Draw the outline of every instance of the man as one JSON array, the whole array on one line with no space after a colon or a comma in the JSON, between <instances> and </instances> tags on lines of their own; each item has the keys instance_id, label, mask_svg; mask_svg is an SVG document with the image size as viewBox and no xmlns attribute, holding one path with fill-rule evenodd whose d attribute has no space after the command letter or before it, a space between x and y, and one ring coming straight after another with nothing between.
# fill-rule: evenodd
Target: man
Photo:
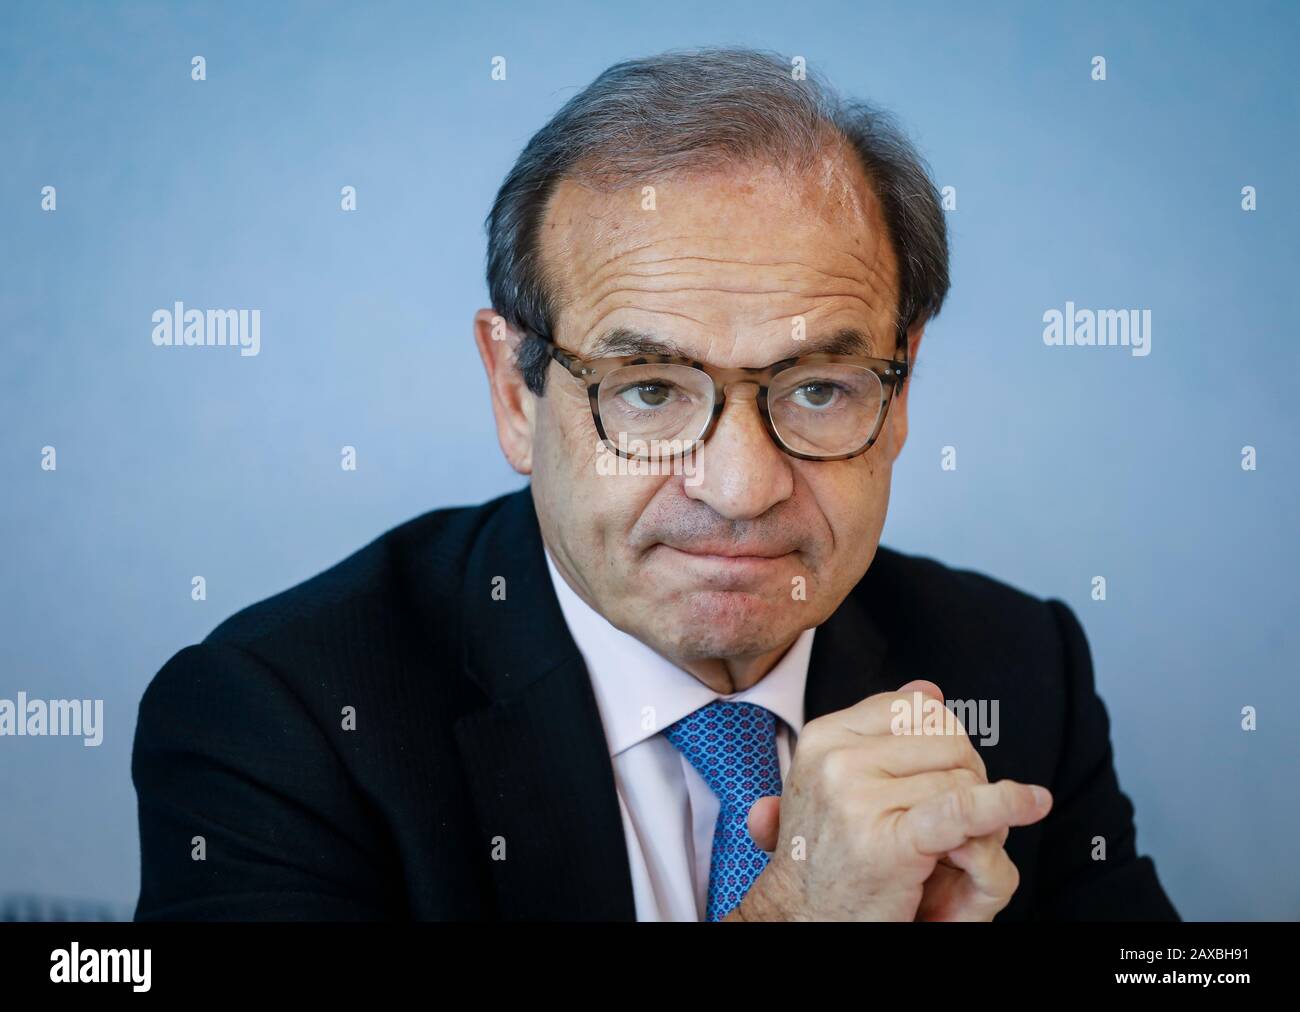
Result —
<instances>
[{"instance_id":1,"label":"man","mask_svg":"<svg viewBox=\"0 0 1300 1012\"><path fill-rule=\"evenodd\" d=\"M1070 610L976 575L879 547L893 465L907 438L908 376L948 287L946 229L934 188L912 149L882 115L794 76L778 58L747 50L702 50L634 61L610 68L533 138L504 182L488 220L491 304L474 321L503 453L530 486L480 506L435 511L403 525L307 583L241 612L164 666L142 700L133 762L144 854L139 919L640 919L707 920L1117 918L1176 919L1149 859L1136 854L1132 804L1120 790L1084 634ZM941 705L989 716L977 733Z\"/></svg>"}]
</instances>

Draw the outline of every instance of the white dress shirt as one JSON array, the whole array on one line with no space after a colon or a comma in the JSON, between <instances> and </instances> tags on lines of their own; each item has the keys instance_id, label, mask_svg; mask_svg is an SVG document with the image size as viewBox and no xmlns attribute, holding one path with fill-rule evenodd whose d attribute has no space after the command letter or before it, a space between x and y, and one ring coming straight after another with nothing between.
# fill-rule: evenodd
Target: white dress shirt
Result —
<instances>
[{"instance_id":1,"label":"white dress shirt","mask_svg":"<svg viewBox=\"0 0 1300 1012\"><path fill-rule=\"evenodd\" d=\"M783 783L804 717L804 692L815 627L804 631L765 677L747 690L722 696L632 636L615 627L576 594L556 568L547 549L547 565L566 623L589 672L610 752L622 817L638 921L701 921L705 916L712 842L721 803L697 771L660 731L716 699L751 702L777 715L777 747Z\"/></svg>"}]
</instances>

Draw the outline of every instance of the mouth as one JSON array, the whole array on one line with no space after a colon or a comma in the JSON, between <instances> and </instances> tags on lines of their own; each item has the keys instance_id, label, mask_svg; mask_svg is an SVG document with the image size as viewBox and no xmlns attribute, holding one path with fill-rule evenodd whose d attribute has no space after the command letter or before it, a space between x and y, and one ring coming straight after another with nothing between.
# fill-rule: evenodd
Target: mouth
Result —
<instances>
[{"instance_id":1,"label":"mouth","mask_svg":"<svg viewBox=\"0 0 1300 1012\"><path fill-rule=\"evenodd\" d=\"M767 546L759 544L739 545L721 542L702 542L683 546L661 543L662 545L682 554L708 558L759 559L775 559L792 553L793 549Z\"/></svg>"},{"instance_id":2,"label":"mouth","mask_svg":"<svg viewBox=\"0 0 1300 1012\"><path fill-rule=\"evenodd\" d=\"M715 569L728 570L736 573L749 572L757 574L787 559L793 554L793 550L772 549L759 546L694 545L687 547L680 547L664 544L657 546L665 551L670 561L678 563L703 564Z\"/></svg>"}]
</instances>

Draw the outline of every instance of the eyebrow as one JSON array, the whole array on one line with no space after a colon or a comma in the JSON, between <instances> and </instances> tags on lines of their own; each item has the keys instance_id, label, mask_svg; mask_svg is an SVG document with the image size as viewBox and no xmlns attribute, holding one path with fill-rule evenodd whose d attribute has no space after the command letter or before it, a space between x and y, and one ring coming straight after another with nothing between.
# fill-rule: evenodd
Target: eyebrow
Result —
<instances>
[{"instance_id":1,"label":"eyebrow","mask_svg":"<svg viewBox=\"0 0 1300 1012\"><path fill-rule=\"evenodd\" d=\"M672 341L658 338L648 333L618 326L603 334L595 343L591 351L584 356L590 358L609 356L660 355L697 360L695 355L690 354ZM801 342L797 351L785 358L817 353L845 355L872 356L871 339L857 328L845 327L825 336Z\"/></svg>"}]
</instances>

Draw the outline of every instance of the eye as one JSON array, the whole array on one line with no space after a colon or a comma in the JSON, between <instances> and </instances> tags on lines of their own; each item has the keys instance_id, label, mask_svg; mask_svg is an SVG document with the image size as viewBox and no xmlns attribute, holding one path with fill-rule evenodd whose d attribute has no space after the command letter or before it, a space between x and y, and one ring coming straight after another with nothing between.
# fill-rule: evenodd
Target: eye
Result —
<instances>
[{"instance_id":1,"label":"eye","mask_svg":"<svg viewBox=\"0 0 1300 1012\"><path fill-rule=\"evenodd\" d=\"M616 394L630 407L637 410L652 410L663 406L673 399L673 388L671 384L655 381L646 381L623 388Z\"/></svg>"},{"instance_id":2,"label":"eye","mask_svg":"<svg viewBox=\"0 0 1300 1012\"><path fill-rule=\"evenodd\" d=\"M790 395L800 407L809 408L815 410L823 410L834 402L841 389L838 384L822 381L809 381L801 384L791 391Z\"/></svg>"}]
</instances>

